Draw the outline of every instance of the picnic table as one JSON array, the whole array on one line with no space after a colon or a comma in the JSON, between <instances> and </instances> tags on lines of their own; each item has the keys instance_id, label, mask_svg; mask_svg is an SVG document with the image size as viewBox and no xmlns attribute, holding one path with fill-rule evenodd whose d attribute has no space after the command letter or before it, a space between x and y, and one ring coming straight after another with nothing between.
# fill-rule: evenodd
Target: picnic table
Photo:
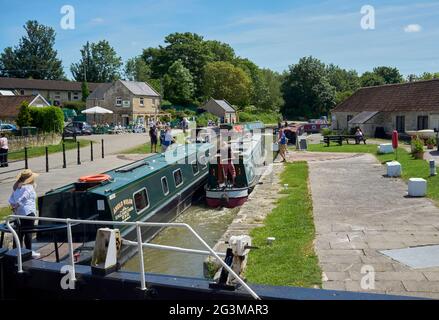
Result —
<instances>
[{"instance_id":1,"label":"picnic table","mask_svg":"<svg viewBox=\"0 0 439 320\"><path fill-rule=\"evenodd\" d=\"M354 140L355 142L355 144L360 144L361 140L365 145L367 140L364 136L360 138L354 135L332 135L328 136L324 136L323 139L324 143L329 147L331 141L336 142L341 146L344 140L348 144L349 144L349 140Z\"/></svg>"}]
</instances>

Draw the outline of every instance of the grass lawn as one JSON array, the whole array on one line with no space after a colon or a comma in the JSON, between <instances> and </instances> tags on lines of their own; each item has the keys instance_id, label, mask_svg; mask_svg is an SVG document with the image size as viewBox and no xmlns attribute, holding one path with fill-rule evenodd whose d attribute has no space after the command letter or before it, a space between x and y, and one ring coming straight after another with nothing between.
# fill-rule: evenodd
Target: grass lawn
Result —
<instances>
[{"instance_id":1,"label":"grass lawn","mask_svg":"<svg viewBox=\"0 0 439 320\"><path fill-rule=\"evenodd\" d=\"M3 221L4 220L6 216L11 215L12 213L11 209L8 207L2 207L4 208L0 208L0 221Z\"/></svg>"},{"instance_id":2,"label":"grass lawn","mask_svg":"<svg viewBox=\"0 0 439 320\"><path fill-rule=\"evenodd\" d=\"M316 285L321 287L321 270L318 264L318 258L314 251L313 242L315 238L315 231L312 213L312 201L308 188L308 166L305 161L291 164L286 164L285 169L281 176L281 183L290 185L288 189L281 192L286 195L278 200L277 206L266 218L264 227L254 229L251 233L253 244L259 248L250 252L249 259L245 275L249 282L254 283L272 285L311 287ZM275 237L276 239L270 247L266 243L266 237Z\"/></svg>"},{"instance_id":3,"label":"grass lawn","mask_svg":"<svg viewBox=\"0 0 439 320\"><path fill-rule=\"evenodd\" d=\"M148 141L148 143L123 151L122 154L147 154L151 153L151 145ZM158 143L157 147L157 151L159 152L161 151L161 147Z\"/></svg>"},{"instance_id":4,"label":"grass lawn","mask_svg":"<svg viewBox=\"0 0 439 320\"><path fill-rule=\"evenodd\" d=\"M28 150L28 158L31 158L45 155L45 147L43 146L41 147L30 147ZM7 158L12 161L15 160L19 160L24 159L24 150L17 152L11 152ZM62 152L62 143L55 145L49 145L48 148L49 154L60 152ZM77 143L73 141L69 140L65 142L65 146L66 150L73 149L77 147ZM79 142L81 147L84 147L90 144L90 140L83 140L79 140Z\"/></svg>"},{"instance_id":5,"label":"grass lawn","mask_svg":"<svg viewBox=\"0 0 439 320\"><path fill-rule=\"evenodd\" d=\"M427 196L438 204L439 204L439 176L431 177L429 175L429 164L426 160L412 158L414 157L403 148L398 148L398 157L397 161L401 163L402 169L402 178L407 181L410 178L416 177L419 178L423 178L427 180L428 184ZM379 161L383 164L389 161L395 160L395 154L389 154L383 155L377 154L377 145L348 145L344 144L340 146L334 144L328 147L322 144L318 144L314 145L309 145L308 151L321 152L341 152L370 153L375 155Z\"/></svg>"}]
</instances>

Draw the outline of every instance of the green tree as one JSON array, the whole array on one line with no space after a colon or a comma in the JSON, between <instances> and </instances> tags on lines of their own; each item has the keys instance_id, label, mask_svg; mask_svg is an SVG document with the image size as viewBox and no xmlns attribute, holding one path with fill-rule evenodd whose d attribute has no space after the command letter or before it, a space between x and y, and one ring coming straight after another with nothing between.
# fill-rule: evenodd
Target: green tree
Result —
<instances>
[{"instance_id":1,"label":"green tree","mask_svg":"<svg viewBox=\"0 0 439 320\"><path fill-rule=\"evenodd\" d=\"M366 72L364 73L363 73L360 79L361 86L364 87L377 86L386 84L385 79L381 76L375 73L371 72Z\"/></svg>"},{"instance_id":2,"label":"green tree","mask_svg":"<svg viewBox=\"0 0 439 320\"><path fill-rule=\"evenodd\" d=\"M31 125L32 119L31 114L29 108L29 103L26 101L25 101L21 104L20 109L17 118L16 122L17 124L20 128L25 127L27 127Z\"/></svg>"},{"instance_id":3,"label":"green tree","mask_svg":"<svg viewBox=\"0 0 439 320\"><path fill-rule=\"evenodd\" d=\"M439 72L433 73L428 72L424 72L424 73L414 79L415 80L426 80L439 79Z\"/></svg>"},{"instance_id":4,"label":"green tree","mask_svg":"<svg viewBox=\"0 0 439 320\"><path fill-rule=\"evenodd\" d=\"M244 70L228 62L212 62L206 66L204 74L204 91L207 98L211 97L217 99L226 99L231 103L243 107L249 104L251 96L251 87L252 83L250 78Z\"/></svg>"},{"instance_id":5,"label":"green tree","mask_svg":"<svg viewBox=\"0 0 439 320\"><path fill-rule=\"evenodd\" d=\"M26 78L54 80L65 79L62 63L57 57L57 52L54 48L56 34L53 28L40 24L34 21L27 21L24 27L26 34L19 40L19 44L13 48L9 47L5 48L3 53L0 56L0 75L4 77L11 77Z\"/></svg>"},{"instance_id":6,"label":"green tree","mask_svg":"<svg viewBox=\"0 0 439 320\"><path fill-rule=\"evenodd\" d=\"M81 57L80 61L71 65L70 69L73 76L76 81L101 82L111 82L120 78L120 69L122 65L122 60L120 56L118 56L114 48L105 39L96 43L91 43L87 42L80 51L81 51Z\"/></svg>"},{"instance_id":7,"label":"green tree","mask_svg":"<svg viewBox=\"0 0 439 320\"><path fill-rule=\"evenodd\" d=\"M348 91L352 92L357 90L360 86L360 79L357 72L354 70L346 70L339 67L331 63L326 69L328 79L331 85L335 88L337 92L348 92Z\"/></svg>"},{"instance_id":8,"label":"green tree","mask_svg":"<svg viewBox=\"0 0 439 320\"><path fill-rule=\"evenodd\" d=\"M151 77L151 70L149 66L145 61L145 60L140 57L135 57L130 59L126 62L125 69L125 76L127 80L134 81L147 82Z\"/></svg>"},{"instance_id":9,"label":"green tree","mask_svg":"<svg viewBox=\"0 0 439 320\"><path fill-rule=\"evenodd\" d=\"M186 105L191 103L193 98L194 86L193 79L191 74L189 70L185 68L181 60L176 60L170 67L168 71L163 80L164 88L165 99L166 99L175 104L179 104Z\"/></svg>"},{"instance_id":10,"label":"green tree","mask_svg":"<svg viewBox=\"0 0 439 320\"><path fill-rule=\"evenodd\" d=\"M87 99L90 94L89 87L88 88L88 83L85 81L83 81L81 85L82 97L82 101L85 102L86 102Z\"/></svg>"},{"instance_id":11,"label":"green tree","mask_svg":"<svg viewBox=\"0 0 439 320\"><path fill-rule=\"evenodd\" d=\"M403 77L397 68L388 67L384 66L380 66L373 69L373 73L383 78L385 82L385 84L395 84L404 82L404 78Z\"/></svg>"},{"instance_id":12,"label":"green tree","mask_svg":"<svg viewBox=\"0 0 439 320\"><path fill-rule=\"evenodd\" d=\"M319 60L312 57L304 57L295 65L290 66L289 71L286 75L282 88L285 104L282 110L283 115L289 118L298 117L318 117L328 113L331 108L335 105L335 88L331 85L327 76L325 65Z\"/></svg>"},{"instance_id":13,"label":"green tree","mask_svg":"<svg viewBox=\"0 0 439 320\"><path fill-rule=\"evenodd\" d=\"M268 91L268 96L267 103L265 109L276 112L279 112L281 107L284 103L281 90L283 78L280 74L269 69L262 69L261 74L264 80L266 87Z\"/></svg>"},{"instance_id":14,"label":"green tree","mask_svg":"<svg viewBox=\"0 0 439 320\"><path fill-rule=\"evenodd\" d=\"M230 45L214 40L206 40L208 41L204 41L204 45L210 57L209 61L212 62L216 62L220 61L227 62L232 62L235 58L235 53L233 49Z\"/></svg>"}]
</instances>

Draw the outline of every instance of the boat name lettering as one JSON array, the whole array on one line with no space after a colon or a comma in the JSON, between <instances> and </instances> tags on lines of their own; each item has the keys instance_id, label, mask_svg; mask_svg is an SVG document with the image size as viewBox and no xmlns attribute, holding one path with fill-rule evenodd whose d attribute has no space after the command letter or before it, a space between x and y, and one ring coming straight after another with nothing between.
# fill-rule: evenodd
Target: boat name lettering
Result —
<instances>
[{"instance_id":1,"label":"boat name lettering","mask_svg":"<svg viewBox=\"0 0 439 320\"><path fill-rule=\"evenodd\" d=\"M133 200L131 199L124 199L115 205L113 210L115 219L124 221L130 218L130 212L133 211Z\"/></svg>"}]
</instances>

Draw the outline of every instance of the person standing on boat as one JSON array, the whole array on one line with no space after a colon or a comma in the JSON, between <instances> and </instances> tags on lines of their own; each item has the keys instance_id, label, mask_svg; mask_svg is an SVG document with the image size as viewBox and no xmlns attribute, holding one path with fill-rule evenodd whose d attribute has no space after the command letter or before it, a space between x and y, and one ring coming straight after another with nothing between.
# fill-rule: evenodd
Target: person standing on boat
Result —
<instances>
[{"instance_id":1,"label":"person standing on boat","mask_svg":"<svg viewBox=\"0 0 439 320\"><path fill-rule=\"evenodd\" d=\"M157 153L157 147L158 139L158 135L156 126L152 126L149 131L150 140L151 144L151 153Z\"/></svg>"},{"instance_id":2,"label":"person standing on boat","mask_svg":"<svg viewBox=\"0 0 439 320\"><path fill-rule=\"evenodd\" d=\"M285 131L284 129L281 129L279 133L279 141L278 139L279 147L279 152L282 158L283 158L282 162L286 162L287 141L288 139L286 138Z\"/></svg>"},{"instance_id":3,"label":"person standing on boat","mask_svg":"<svg viewBox=\"0 0 439 320\"><path fill-rule=\"evenodd\" d=\"M17 179L13 187L13 192L9 198L9 202L15 215L32 217L36 216L36 203L35 180L38 174L34 173L29 169L25 169L17 177ZM30 228L34 226L34 220L23 219L18 222L20 223L18 232L21 245L24 238L24 244L27 249L32 250L32 233L24 233L20 230ZM32 251L32 257L39 257L38 253Z\"/></svg>"},{"instance_id":4,"label":"person standing on boat","mask_svg":"<svg viewBox=\"0 0 439 320\"><path fill-rule=\"evenodd\" d=\"M0 136L0 166L3 167L8 167L8 150L9 152L8 145L8 140L4 133L2 132Z\"/></svg>"},{"instance_id":5,"label":"person standing on boat","mask_svg":"<svg viewBox=\"0 0 439 320\"><path fill-rule=\"evenodd\" d=\"M222 171L225 183L230 182L228 178L229 177L231 177L231 181L232 185L235 185L236 174L236 170L233 161L232 152L231 148L227 142L223 141L220 151L220 164L219 169Z\"/></svg>"}]
</instances>

